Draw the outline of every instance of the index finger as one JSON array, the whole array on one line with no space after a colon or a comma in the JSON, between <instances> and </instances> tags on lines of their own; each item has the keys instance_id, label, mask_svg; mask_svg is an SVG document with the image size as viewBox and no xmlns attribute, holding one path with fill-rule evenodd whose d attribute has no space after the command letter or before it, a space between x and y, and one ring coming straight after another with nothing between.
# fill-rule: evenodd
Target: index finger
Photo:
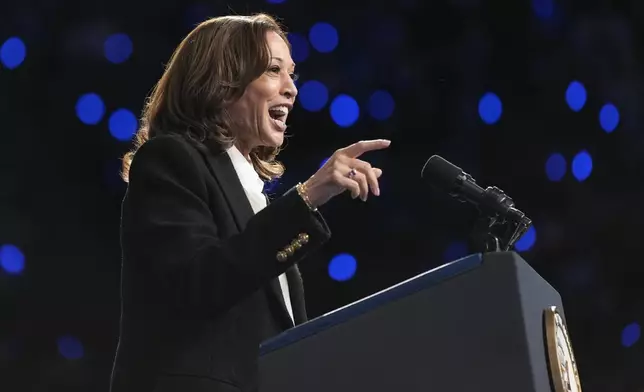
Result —
<instances>
[{"instance_id":1,"label":"index finger","mask_svg":"<svg viewBox=\"0 0 644 392\"><path fill-rule=\"evenodd\" d=\"M376 140L372 140L360 141L346 147L340 150L353 158L356 158L368 151L378 150L386 148L390 145L391 141L384 139L378 139Z\"/></svg>"}]
</instances>

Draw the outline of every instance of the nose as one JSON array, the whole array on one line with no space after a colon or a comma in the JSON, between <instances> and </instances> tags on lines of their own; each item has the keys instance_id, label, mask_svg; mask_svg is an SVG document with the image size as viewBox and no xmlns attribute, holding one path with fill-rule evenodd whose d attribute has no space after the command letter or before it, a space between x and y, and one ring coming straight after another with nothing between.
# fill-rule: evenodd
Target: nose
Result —
<instances>
[{"instance_id":1,"label":"nose","mask_svg":"<svg viewBox=\"0 0 644 392\"><path fill-rule=\"evenodd\" d=\"M282 90L281 94L287 98L287 99L294 100L298 93L298 90L292 78L288 76L283 84Z\"/></svg>"}]
</instances>

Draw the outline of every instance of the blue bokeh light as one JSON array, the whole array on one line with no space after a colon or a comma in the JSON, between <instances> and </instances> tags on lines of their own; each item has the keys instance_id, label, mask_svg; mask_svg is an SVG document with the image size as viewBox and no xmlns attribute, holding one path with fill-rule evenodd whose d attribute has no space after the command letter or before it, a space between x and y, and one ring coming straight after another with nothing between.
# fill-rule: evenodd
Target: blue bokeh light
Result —
<instances>
[{"instance_id":1,"label":"blue bokeh light","mask_svg":"<svg viewBox=\"0 0 644 392\"><path fill-rule=\"evenodd\" d=\"M591 175L593 167L593 163L592 159L590 155L587 151L583 150L577 154L574 158L572 162L572 172L574 176L577 180L581 182L587 179Z\"/></svg>"},{"instance_id":2,"label":"blue bokeh light","mask_svg":"<svg viewBox=\"0 0 644 392\"><path fill-rule=\"evenodd\" d=\"M23 254L20 249L16 246L11 244L6 244L1 246L0 247L0 265L8 274L17 275L21 274L23 272L25 264L25 258Z\"/></svg>"},{"instance_id":3,"label":"blue bokeh light","mask_svg":"<svg viewBox=\"0 0 644 392\"><path fill-rule=\"evenodd\" d=\"M538 18L543 19L549 19L553 17L555 5L553 0L532 0L531 2L533 11Z\"/></svg>"},{"instance_id":4,"label":"blue bokeh light","mask_svg":"<svg viewBox=\"0 0 644 392\"><path fill-rule=\"evenodd\" d=\"M62 336L57 339L57 344L59 353L65 358L69 360L74 360L82 358L84 354L84 349L82 344L79 339L75 337L70 335L65 335L67 336Z\"/></svg>"},{"instance_id":5,"label":"blue bokeh light","mask_svg":"<svg viewBox=\"0 0 644 392\"><path fill-rule=\"evenodd\" d=\"M337 255L329 262L328 269L329 276L334 280L339 281L346 281L350 279L355 275L357 268L357 262L355 258L351 255L346 253L342 253Z\"/></svg>"},{"instance_id":6,"label":"blue bokeh light","mask_svg":"<svg viewBox=\"0 0 644 392\"><path fill-rule=\"evenodd\" d=\"M621 336L621 342L624 347L630 347L634 345L640 338L641 334L641 326L637 323L631 323L626 326L623 330Z\"/></svg>"},{"instance_id":7,"label":"blue bokeh light","mask_svg":"<svg viewBox=\"0 0 644 392\"><path fill-rule=\"evenodd\" d=\"M22 64L26 57L26 46L20 38L16 37L10 37L4 42L0 48L0 60L5 67L9 69L14 69Z\"/></svg>"},{"instance_id":8,"label":"blue bokeh light","mask_svg":"<svg viewBox=\"0 0 644 392\"><path fill-rule=\"evenodd\" d=\"M305 61L309 56L310 52L308 40L302 34L296 33L288 33L287 39L291 45L291 55L293 59L296 63Z\"/></svg>"},{"instance_id":9,"label":"blue bokeh light","mask_svg":"<svg viewBox=\"0 0 644 392\"><path fill-rule=\"evenodd\" d=\"M355 99L345 94L340 94L331 102L330 109L331 117L338 126L343 127L349 127L357 121L359 117L359 107Z\"/></svg>"},{"instance_id":10,"label":"blue bokeh light","mask_svg":"<svg viewBox=\"0 0 644 392\"><path fill-rule=\"evenodd\" d=\"M132 139L136 132L138 125L137 117L129 110L125 109L118 109L112 113L109 119L109 130L111 135L119 141L128 141Z\"/></svg>"},{"instance_id":11,"label":"blue bokeh light","mask_svg":"<svg viewBox=\"0 0 644 392\"><path fill-rule=\"evenodd\" d=\"M395 105L393 97L387 91L383 90L376 91L370 96L368 104L370 114L374 119L382 121L388 119L393 113Z\"/></svg>"},{"instance_id":12,"label":"blue bokeh light","mask_svg":"<svg viewBox=\"0 0 644 392\"><path fill-rule=\"evenodd\" d=\"M495 93L489 92L481 97L478 108L480 116L484 123L490 125L496 123L500 119L502 112L502 103L499 97Z\"/></svg>"},{"instance_id":13,"label":"blue bokeh light","mask_svg":"<svg viewBox=\"0 0 644 392\"><path fill-rule=\"evenodd\" d=\"M537 238L536 231L533 224L521 237L515 244L515 248L517 252L527 251L531 249L534 245Z\"/></svg>"},{"instance_id":14,"label":"blue bokeh light","mask_svg":"<svg viewBox=\"0 0 644 392\"><path fill-rule=\"evenodd\" d=\"M287 0L267 0L267 3L272 4L281 4L285 2Z\"/></svg>"},{"instance_id":15,"label":"blue bokeh light","mask_svg":"<svg viewBox=\"0 0 644 392\"><path fill-rule=\"evenodd\" d=\"M327 53L333 51L337 47L339 40L338 33L335 27L328 23L320 22L312 26L309 32L309 40L314 48L321 53Z\"/></svg>"},{"instance_id":16,"label":"blue bokeh light","mask_svg":"<svg viewBox=\"0 0 644 392\"><path fill-rule=\"evenodd\" d=\"M577 112L581 110L584 106L587 99L587 95L585 87L580 82L576 81L572 81L569 85L566 91L566 101L568 105L573 111Z\"/></svg>"},{"instance_id":17,"label":"blue bokeh light","mask_svg":"<svg viewBox=\"0 0 644 392\"><path fill-rule=\"evenodd\" d=\"M567 169L567 164L566 160L562 154L558 153L552 153L548 158L546 162L545 167L547 178L551 181L557 182L561 180L565 176Z\"/></svg>"},{"instance_id":18,"label":"blue bokeh light","mask_svg":"<svg viewBox=\"0 0 644 392\"><path fill-rule=\"evenodd\" d=\"M108 36L104 43L104 55L109 61L115 64L119 64L124 62L131 56L133 49L133 44L129 36L123 33L119 33Z\"/></svg>"},{"instance_id":19,"label":"blue bokeh light","mask_svg":"<svg viewBox=\"0 0 644 392\"><path fill-rule=\"evenodd\" d=\"M599 116L600 124L602 128L606 133L610 133L614 131L617 127L619 125L620 117L618 109L611 103L607 103L601 108Z\"/></svg>"},{"instance_id":20,"label":"blue bokeh light","mask_svg":"<svg viewBox=\"0 0 644 392\"><path fill-rule=\"evenodd\" d=\"M76 103L76 113L78 118L85 124L90 125L94 125L100 122L105 112L105 106L100 96L94 93L88 93L81 96Z\"/></svg>"},{"instance_id":21,"label":"blue bokeh light","mask_svg":"<svg viewBox=\"0 0 644 392\"><path fill-rule=\"evenodd\" d=\"M468 255L468 247L466 243L462 241L456 241L449 244L445 250L443 254L443 258L444 262L450 262L459 259Z\"/></svg>"},{"instance_id":22,"label":"blue bokeh light","mask_svg":"<svg viewBox=\"0 0 644 392\"><path fill-rule=\"evenodd\" d=\"M324 166L324 163L325 165L329 158L330 157L328 157L326 158L325 158L320 162L319 167L320 168Z\"/></svg>"},{"instance_id":23,"label":"blue bokeh light","mask_svg":"<svg viewBox=\"0 0 644 392\"><path fill-rule=\"evenodd\" d=\"M316 112L322 110L328 102L329 95L327 87L321 82L315 80L311 80L303 83L298 89L299 90L298 97L298 101L306 111Z\"/></svg>"}]
</instances>

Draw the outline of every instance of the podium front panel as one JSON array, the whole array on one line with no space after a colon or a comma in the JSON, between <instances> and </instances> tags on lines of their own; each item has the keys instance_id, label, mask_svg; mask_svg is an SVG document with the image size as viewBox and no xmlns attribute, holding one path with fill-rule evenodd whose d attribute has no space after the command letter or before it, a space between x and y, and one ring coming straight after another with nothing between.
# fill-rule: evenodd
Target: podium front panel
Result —
<instances>
[{"instance_id":1,"label":"podium front panel","mask_svg":"<svg viewBox=\"0 0 644 392\"><path fill-rule=\"evenodd\" d=\"M412 392L441 391L450 392L492 391L551 392L543 334L543 309L552 306L562 307L559 295L515 253L500 253L487 256L473 255L420 275L407 281L298 327L264 344L260 360L260 392L326 392L357 391L382 392L401 391Z\"/></svg>"}]
</instances>

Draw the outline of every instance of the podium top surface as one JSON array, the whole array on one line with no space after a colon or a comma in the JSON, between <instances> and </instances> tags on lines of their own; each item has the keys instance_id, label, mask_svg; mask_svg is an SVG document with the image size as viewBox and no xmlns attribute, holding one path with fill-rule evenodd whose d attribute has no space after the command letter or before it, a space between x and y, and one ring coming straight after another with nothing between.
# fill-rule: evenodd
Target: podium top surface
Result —
<instances>
[{"instance_id":1,"label":"podium top surface","mask_svg":"<svg viewBox=\"0 0 644 392\"><path fill-rule=\"evenodd\" d=\"M323 315L289 330L262 343L260 347L260 356L264 355L339 324L391 302L408 296L414 293L437 285L449 279L468 271L476 268L482 264L483 256L479 254L474 254L469 256L456 260L420 274L374 294Z\"/></svg>"}]
</instances>

